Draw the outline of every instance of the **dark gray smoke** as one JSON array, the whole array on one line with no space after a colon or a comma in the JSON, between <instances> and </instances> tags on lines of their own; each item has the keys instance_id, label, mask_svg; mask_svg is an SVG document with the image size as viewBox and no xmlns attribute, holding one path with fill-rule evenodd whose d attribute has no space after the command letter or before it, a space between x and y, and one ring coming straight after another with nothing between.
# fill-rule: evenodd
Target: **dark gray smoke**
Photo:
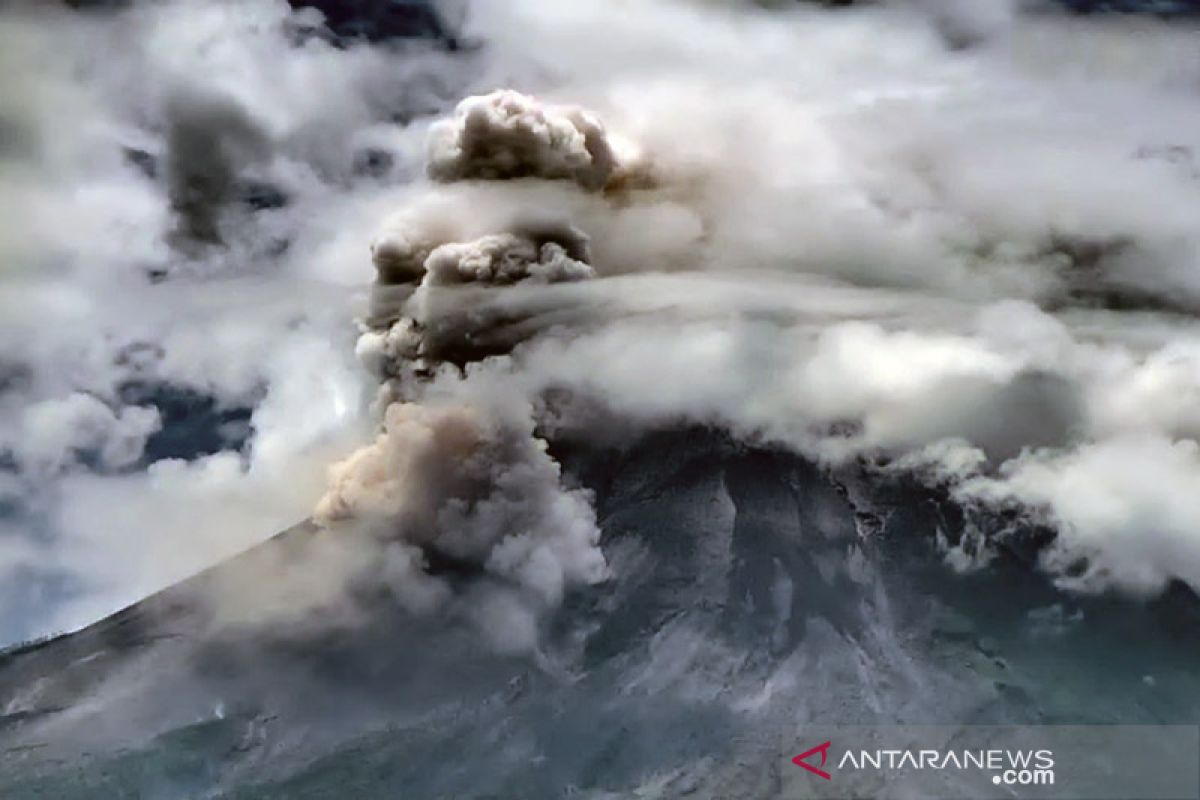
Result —
<instances>
[{"instance_id":1,"label":"dark gray smoke","mask_svg":"<svg viewBox=\"0 0 1200 800\"><path fill-rule=\"evenodd\" d=\"M165 174L172 209L178 218L176 236L203 244L218 244L222 242L221 219L238 196L238 179L244 168L267 157L271 146L248 112L231 98L192 89L181 89L170 96L165 107L167 117Z\"/></svg>"}]
</instances>

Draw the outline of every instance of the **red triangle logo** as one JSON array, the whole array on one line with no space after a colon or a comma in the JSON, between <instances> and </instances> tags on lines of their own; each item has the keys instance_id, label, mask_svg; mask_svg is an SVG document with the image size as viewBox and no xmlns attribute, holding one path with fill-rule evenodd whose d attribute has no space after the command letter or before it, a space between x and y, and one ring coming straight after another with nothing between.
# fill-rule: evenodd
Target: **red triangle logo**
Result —
<instances>
[{"instance_id":1,"label":"red triangle logo","mask_svg":"<svg viewBox=\"0 0 1200 800\"><path fill-rule=\"evenodd\" d=\"M827 780L831 780L831 775L827 772L807 762L807 759L819 753L820 755L820 767L824 767L827 760L828 751L831 745L831 740L810 749L796 756L792 759L792 763L809 771Z\"/></svg>"}]
</instances>

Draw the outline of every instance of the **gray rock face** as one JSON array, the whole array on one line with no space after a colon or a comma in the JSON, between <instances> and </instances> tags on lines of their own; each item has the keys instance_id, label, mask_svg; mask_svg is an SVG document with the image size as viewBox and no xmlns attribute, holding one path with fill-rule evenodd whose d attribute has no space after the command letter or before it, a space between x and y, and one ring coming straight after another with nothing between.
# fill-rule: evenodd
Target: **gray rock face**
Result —
<instances>
[{"instance_id":1,"label":"gray rock face","mask_svg":"<svg viewBox=\"0 0 1200 800\"><path fill-rule=\"evenodd\" d=\"M459 625L409 618L368 586L360 594L361 619L319 628L217 626L196 599L220 585L255 586L264 600L286 595L313 557L314 529L300 525L257 549L78 633L0 657L0 795L6 798L345 797L556 797L573 788L586 796L624 796L652 781L668 796L764 797L778 784L782 734L801 721L835 723L1176 722L1200 720L1197 656L1175 632L1194 625L1187 598L1143 608L1113 600L1075 601L1057 594L1030 570L1019 547L1001 556L989 572L956 577L941 562L934 542L962 527L962 517L933 492L849 474L830 475L789 454L738 445L711 431L660 432L619 453L577 445L557 447L569 477L593 488L614 580L571 597L543 631L543 648L537 656L500 656ZM465 592L475 577L458 575Z\"/></svg>"}]
</instances>

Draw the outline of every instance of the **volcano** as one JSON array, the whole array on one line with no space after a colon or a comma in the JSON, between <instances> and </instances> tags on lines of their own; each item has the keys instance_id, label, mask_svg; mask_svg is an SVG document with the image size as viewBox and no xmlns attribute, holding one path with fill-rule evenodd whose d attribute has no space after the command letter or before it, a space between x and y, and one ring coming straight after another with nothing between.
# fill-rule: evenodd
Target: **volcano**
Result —
<instances>
[{"instance_id":1,"label":"volcano","mask_svg":"<svg viewBox=\"0 0 1200 800\"><path fill-rule=\"evenodd\" d=\"M1148 606L1113 600L1067 600L1028 568L1038 535L1027 531L985 574L958 578L941 563L936 539L960 535L964 516L948 499L919 486L855 472L831 473L782 450L745 445L711 429L662 430L618 450L567 442L556 448L571 478L592 489L614 578L573 596L546 624L543 647L535 655L503 656L460 628L413 617L372 586L360 587L354 621L299 628L215 617L205 606L221 585L253 585L260 607L302 588L322 532L308 523L77 633L9 651L0 662L0 795L7 797L552 797L571 790L624 797L654 786L666 796L766 797L778 787L786 733L797 724L1193 723L1200 719L1200 683L1187 633L1197 622L1197 600L1181 589ZM470 569L449 561L429 567L465 587L477 579Z\"/></svg>"}]
</instances>

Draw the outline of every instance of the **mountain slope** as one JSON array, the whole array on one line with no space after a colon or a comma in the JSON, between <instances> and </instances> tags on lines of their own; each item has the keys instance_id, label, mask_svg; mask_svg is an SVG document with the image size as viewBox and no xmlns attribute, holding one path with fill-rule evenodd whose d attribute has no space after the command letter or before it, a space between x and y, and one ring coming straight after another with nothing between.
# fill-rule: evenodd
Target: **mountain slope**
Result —
<instances>
[{"instance_id":1,"label":"mountain slope","mask_svg":"<svg viewBox=\"0 0 1200 800\"><path fill-rule=\"evenodd\" d=\"M498 655L461 626L407 617L381 594L362 593L354 622L287 624L222 621L202 598L248 585L264 605L289 596L319 562L319 531L302 524L260 547L76 634L4 656L0 668L0 790L4 797L454 797L554 797L571 787L621 797L640 786L657 786L667 795L763 797L778 780L785 733L799 722L875 722L1200 721L1194 652L1171 633L1195 612L1190 598L1174 598L1147 609L1105 599L1080 603L1058 595L1014 553L1000 558L990 572L959 578L939 562L932 534L962 524L955 511L930 491L848 475L830 476L792 455L735 444L720 434L694 429L655 434L622 451L560 446L568 474L594 490L614 580L571 598L544 631L538 655ZM467 590L474 575L457 576Z\"/></svg>"}]
</instances>

